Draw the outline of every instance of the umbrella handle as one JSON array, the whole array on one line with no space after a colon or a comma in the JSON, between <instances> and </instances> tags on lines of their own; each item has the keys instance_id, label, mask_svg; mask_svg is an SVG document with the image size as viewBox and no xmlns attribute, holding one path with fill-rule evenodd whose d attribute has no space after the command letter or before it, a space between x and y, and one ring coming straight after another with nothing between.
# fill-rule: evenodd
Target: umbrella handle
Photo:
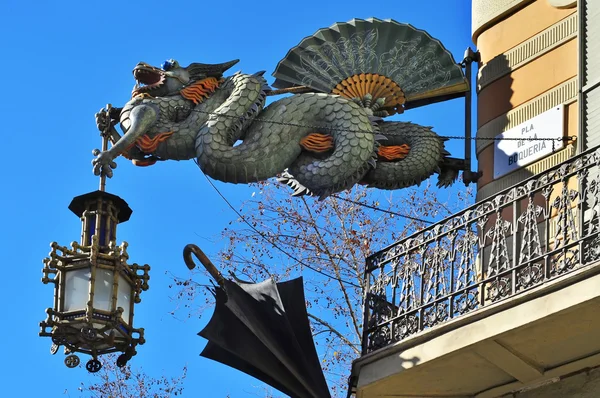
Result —
<instances>
[{"instance_id":1,"label":"umbrella handle","mask_svg":"<svg viewBox=\"0 0 600 398\"><path fill-rule=\"evenodd\" d=\"M208 272L219 285L223 286L224 282L224 278L215 266L205 254L197 245L193 244L188 244L183 248L183 253L184 261L186 265L190 270L194 269L196 265L192 257L192 252L194 255L198 259Z\"/></svg>"}]
</instances>

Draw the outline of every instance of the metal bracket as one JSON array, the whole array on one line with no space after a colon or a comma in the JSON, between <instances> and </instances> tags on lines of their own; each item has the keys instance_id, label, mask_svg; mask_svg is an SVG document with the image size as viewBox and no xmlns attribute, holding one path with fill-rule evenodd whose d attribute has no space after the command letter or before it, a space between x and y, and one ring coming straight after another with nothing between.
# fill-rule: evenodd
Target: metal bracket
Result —
<instances>
[{"instance_id":1,"label":"metal bracket","mask_svg":"<svg viewBox=\"0 0 600 398\"><path fill-rule=\"evenodd\" d=\"M465 186L467 186L471 183L476 183L483 173L481 172L471 171L466 159L463 159L447 157L444 160L443 164L444 168L452 169L463 172L462 177Z\"/></svg>"},{"instance_id":2,"label":"metal bracket","mask_svg":"<svg viewBox=\"0 0 600 398\"><path fill-rule=\"evenodd\" d=\"M480 178L482 173L480 172L471 171L472 134L472 125L471 121L472 117L472 92L473 88L472 81L472 62L480 62L481 59L479 51L475 51L468 46L464 54L464 58L460 65L465 69L465 73L469 88L469 91L465 93L465 156L463 169L463 181L466 187L472 182L476 182Z\"/></svg>"},{"instance_id":3,"label":"metal bracket","mask_svg":"<svg viewBox=\"0 0 600 398\"><path fill-rule=\"evenodd\" d=\"M478 179L482 177L483 173L483 172L479 171L475 172L475 171L466 170L464 171L463 172L463 182L467 185L471 183L477 183Z\"/></svg>"},{"instance_id":4,"label":"metal bracket","mask_svg":"<svg viewBox=\"0 0 600 398\"><path fill-rule=\"evenodd\" d=\"M479 51L475 51L469 47L465 50L463 61L462 59L461 65L465 68L467 64L469 64L473 62L478 62L478 64L481 60L481 56Z\"/></svg>"}]
</instances>

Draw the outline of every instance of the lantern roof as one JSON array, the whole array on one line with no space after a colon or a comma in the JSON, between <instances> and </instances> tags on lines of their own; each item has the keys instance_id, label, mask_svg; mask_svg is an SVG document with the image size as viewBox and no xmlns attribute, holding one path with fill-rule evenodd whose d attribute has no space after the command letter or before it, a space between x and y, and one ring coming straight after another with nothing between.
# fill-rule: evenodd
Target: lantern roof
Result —
<instances>
[{"instance_id":1,"label":"lantern roof","mask_svg":"<svg viewBox=\"0 0 600 398\"><path fill-rule=\"evenodd\" d=\"M78 196L73 199L68 207L71 211L79 217L81 217L86 209L85 204L90 201L100 199L112 201L115 206L119 209L118 218L118 222L121 223L129 220L132 213L132 210L125 200L116 195L104 191L98 190Z\"/></svg>"}]
</instances>

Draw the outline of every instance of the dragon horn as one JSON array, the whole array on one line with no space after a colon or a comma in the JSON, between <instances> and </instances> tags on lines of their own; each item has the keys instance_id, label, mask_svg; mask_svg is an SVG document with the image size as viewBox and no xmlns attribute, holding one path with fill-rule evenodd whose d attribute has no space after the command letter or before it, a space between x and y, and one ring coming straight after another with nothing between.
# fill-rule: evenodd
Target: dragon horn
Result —
<instances>
[{"instance_id":1,"label":"dragon horn","mask_svg":"<svg viewBox=\"0 0 600 398\"><path fill-rule=\"evenodd\" d=\"M240 61L238 59L227 62L218 64L213 64L193 63L189 65L186 69L190 74L192 76L217 77L221 77L224 72Z\"/></svg>"}]
</instances>

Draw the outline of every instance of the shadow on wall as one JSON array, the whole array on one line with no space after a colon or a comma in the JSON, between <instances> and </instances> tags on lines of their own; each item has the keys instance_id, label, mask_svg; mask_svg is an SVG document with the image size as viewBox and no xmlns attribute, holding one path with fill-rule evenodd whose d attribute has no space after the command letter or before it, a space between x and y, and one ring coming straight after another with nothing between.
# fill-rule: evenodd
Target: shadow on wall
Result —
<instances>
[{"instance_id":1,"label":"shadow on wall","mask_svg":"<svg viewBox=\"0 0 600 398\"><path fill-rule=\"evenodd\" d=\"M488 184L493 182L496 162L501 159L495 159L496 146L500 143L496 141L490 142L489 138L496 138L507 128L509 121L507 114L513 107L511 100L514 92L512 86L513 80L512 75L508 74L488 84L477 93L478 97L477 109L478 117L477 125L479 130L477 136L482 141L477 141L477 154L479 171L483 173L478 185L478 190ZM477 80L478 86L480 81L486 82L500 70L507 70L510 66L505 54L501 54L486 63L485 65L479 64L480 73ZM481 147L486 148L480 152ZM494 135L489 135L488 130ZM505 152L507 159L509 154ZM485 133L485 137L480 136Z\"/></svg>"},{"instance_id":2,"label":"shadow on wall","mask_svg":"<svg viewBox=\"0 0 600 398\"><path fill-rule=\"evenodd\" d=\"M403 369L409 369L413 367L414 367L420 363L420 358L416 356L414 356L410 359L404 358L400 356L401 365ZM408 364L410 365L405 365Z\"/></svg>"}]
</instances>

